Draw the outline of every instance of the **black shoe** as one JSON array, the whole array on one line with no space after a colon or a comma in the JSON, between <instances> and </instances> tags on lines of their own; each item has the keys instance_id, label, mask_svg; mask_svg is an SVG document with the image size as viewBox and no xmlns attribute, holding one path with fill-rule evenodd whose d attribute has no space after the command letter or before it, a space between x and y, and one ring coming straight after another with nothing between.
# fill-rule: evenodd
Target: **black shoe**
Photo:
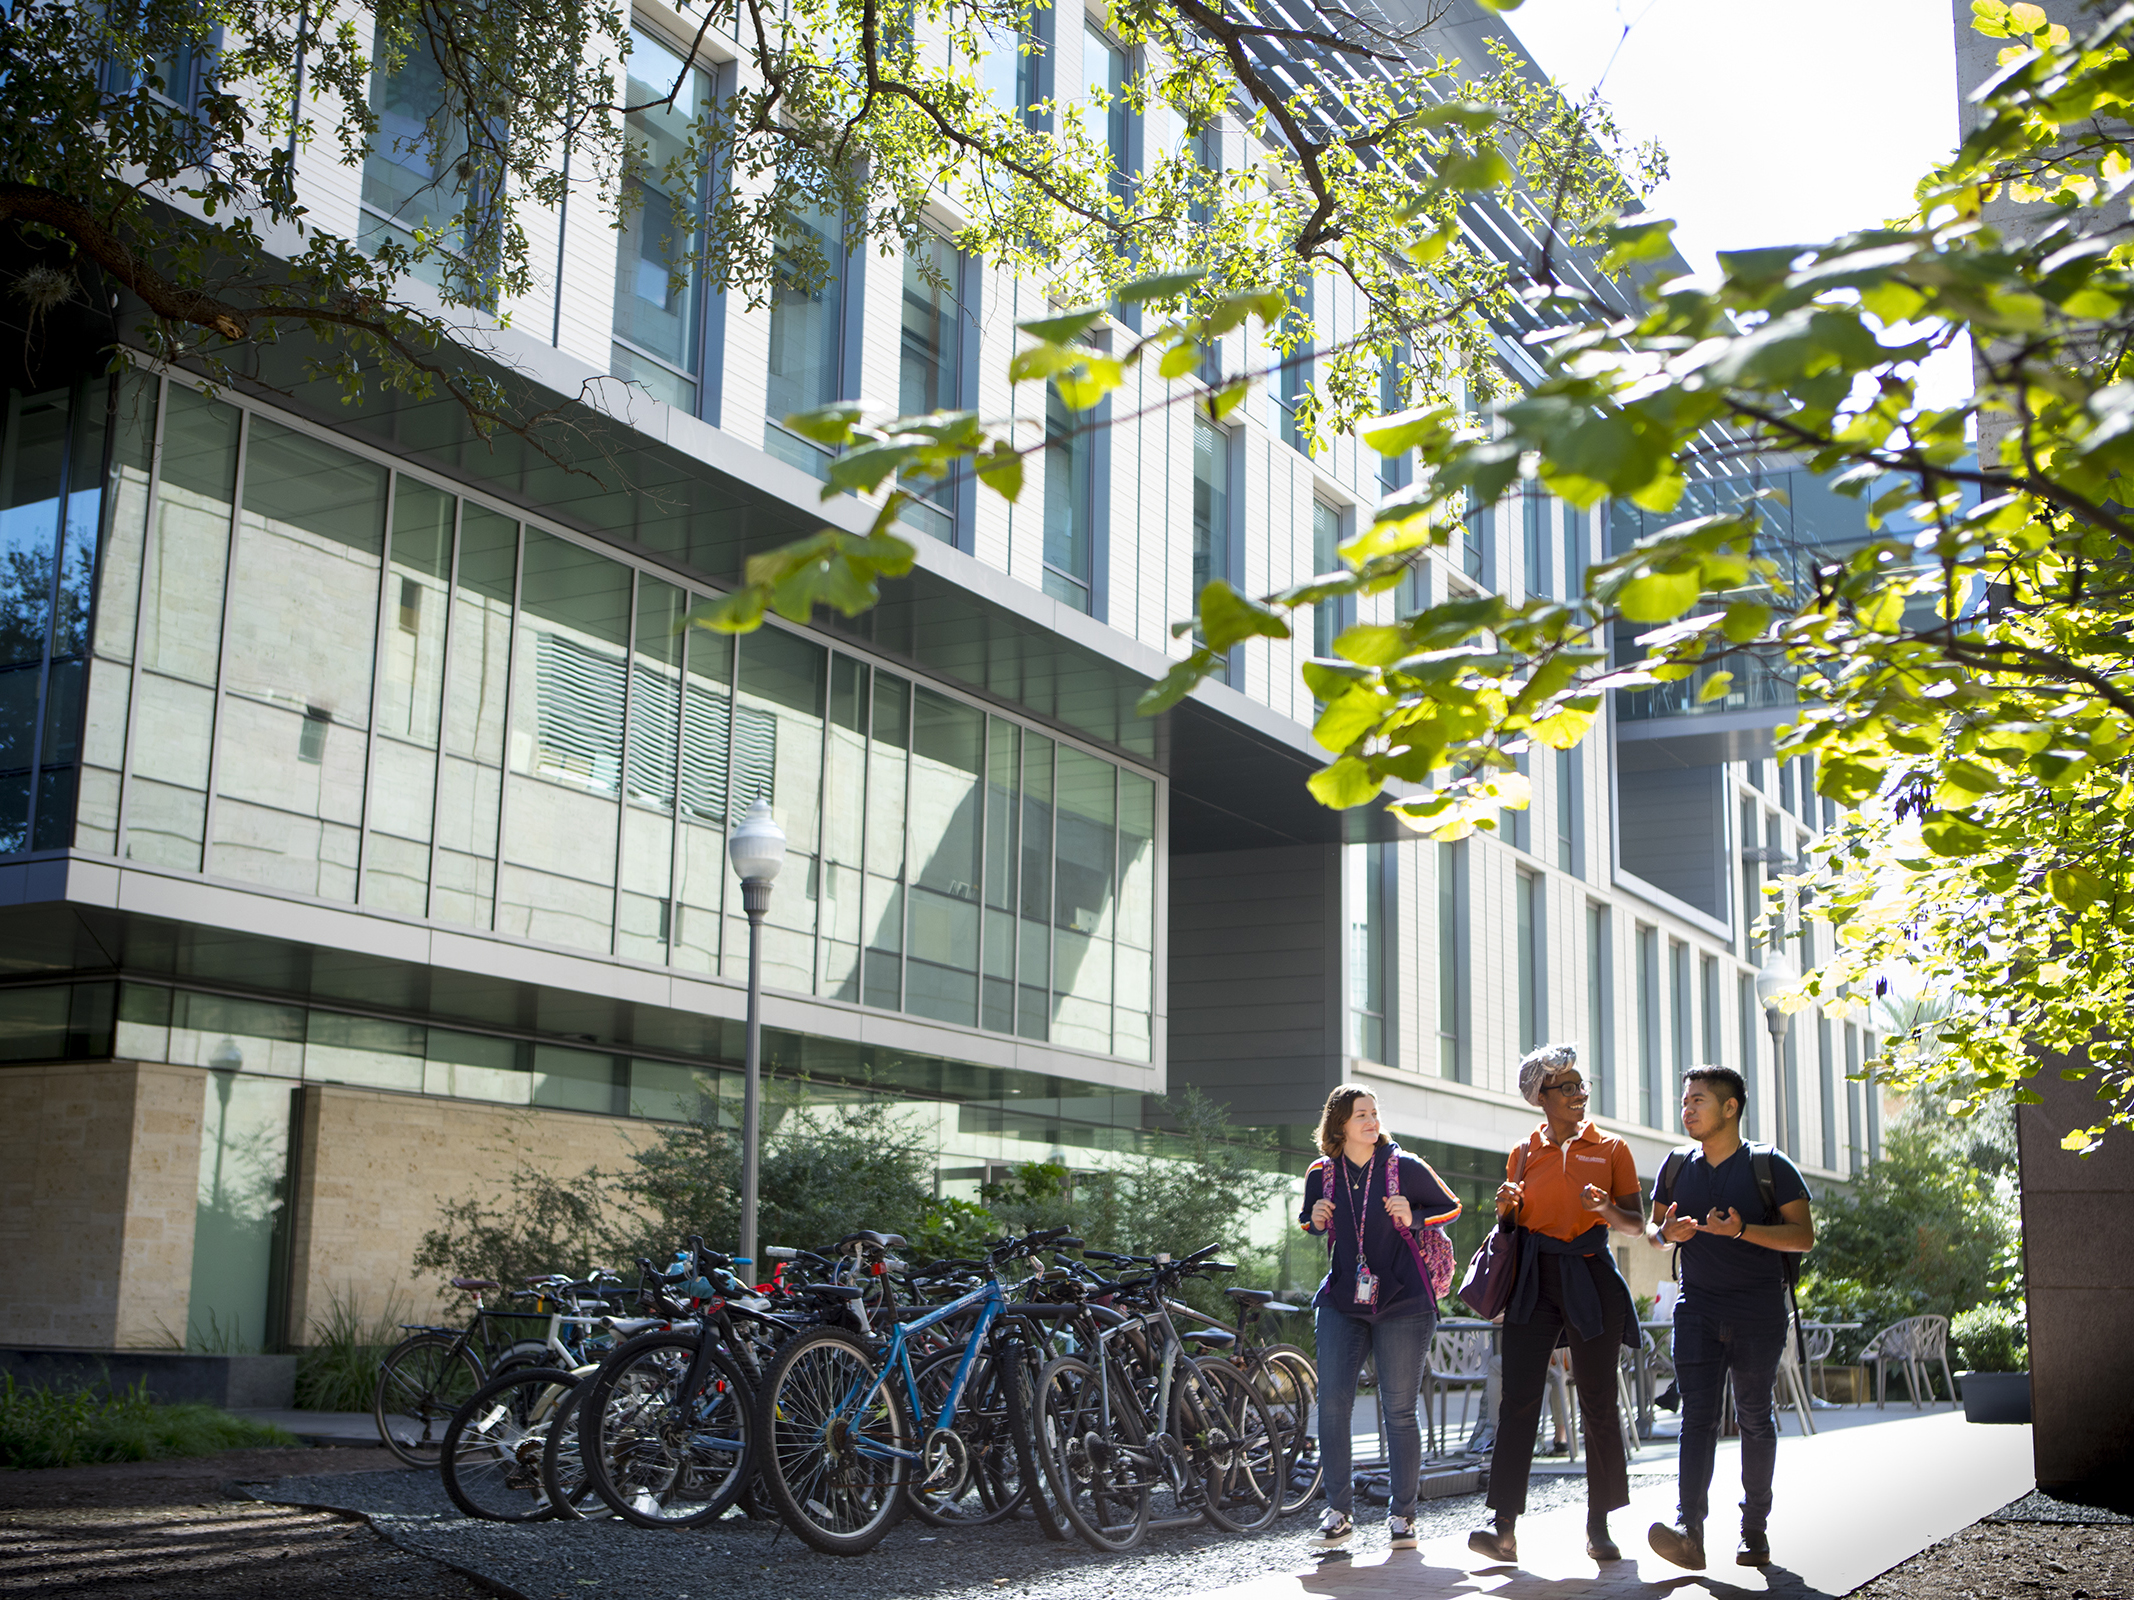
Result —
<instances>
[{"instance_id":1,"label":"black shoe","mask_svg":"<svg viewBox=\"0 0 2134 1600\"><path fill-rule=\"evenodd\" d=\"M1597 1524L1589 1522L1586 1541L1586 1550L1590 1559L1604 1563L1621 1561L1622 1557L1620 1547L1612 1540L1604 1520Z\"/></svg>"},{"instance_id":2,"label":"black shoe","mask_svg":"<svg viewBox=\"0 0 2134 1600\"><path fill-rule=\"evenodd\" d=\"M1737 1552L1736 1561L1738 1565L1753 1567L1764 1567L1769 1565L1771 1559L1768 1538L1764 1532L1744 1530Z\"/></svg>"},{"instance_id":3,"label":"black shoe","mask_svg":"<svg viewBox=\"0 0 2134 1600\"><path fill-rule=\"evenodd\" d=\"M1517 1549L1515 1536L1491 1526L1475 1530L1467 1537L1470 1550L1501 1563L1516 1563Z\"/></svg>"},{"instance_id":4,"label":"black shoe","mask_svg":"<svg viewBox=\"0 0 2134 1600\"><path fill-rule=\"evenodd\" d=\"M1654 1523L1649 1530L1649 1543L1654 1552L1673 1564L1693 1571L1705 1569L1706 1561L1701 1529L1679 1524Z\"/></svg>"},{"instance_id":5,"label":"black shoe","mask_svg":"<svg viewBox=\"0 0 2134 1600\"><path fill-rule=\"evenodd\" d=\"M1679 1410L1680 1404L1679 1390L1676 1383L1670 1382L1667 1387L1654 1397L1653 1404L1656 1408L1672 1412Z\"/></svg>"}]
</instances>

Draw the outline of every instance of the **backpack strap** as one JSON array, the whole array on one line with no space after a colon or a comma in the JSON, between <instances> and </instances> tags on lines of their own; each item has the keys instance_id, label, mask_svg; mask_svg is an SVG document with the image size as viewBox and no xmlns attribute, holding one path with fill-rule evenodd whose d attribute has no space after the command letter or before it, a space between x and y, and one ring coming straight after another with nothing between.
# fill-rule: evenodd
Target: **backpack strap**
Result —
<instances>
[{"instance_id":1,"label":"backpack strap","mask_svg":"<svg viewBox=\"0 0 2134 1600\"><path fill-rule=\"evenodd\" d=\"M1669 1151L1655 1180L1654 1209L1656 1214L1672 1203L1675 1181L1682 1167L1701 1147L1696 1144L1686 1144ZM1670 1275L1673 1280L1679 1282L1680 1268L1680 1245L1673 1245L1670 1254Z\"/></svg>"},{"instance_id":2,"label":"backpack strap","mask_svg":"<svg viewBox=\"0 0 2134 1600\"><path fill-rule=\"evenodd\" d=\"M1774 1155L1772 1145L1751 1143L1749 1147L1753 1171L1764 1213L1765 1225L1772 1225L1782 1220L1775 1198ZM1801 1326L1797 1290L1800 1268L1800 1253L1788 1251L1781 1254L1782 1267L1787 1287L1798 1359L1804 1375L1808 1367L1804 1331Z\"/></svg>"}]
</instances>

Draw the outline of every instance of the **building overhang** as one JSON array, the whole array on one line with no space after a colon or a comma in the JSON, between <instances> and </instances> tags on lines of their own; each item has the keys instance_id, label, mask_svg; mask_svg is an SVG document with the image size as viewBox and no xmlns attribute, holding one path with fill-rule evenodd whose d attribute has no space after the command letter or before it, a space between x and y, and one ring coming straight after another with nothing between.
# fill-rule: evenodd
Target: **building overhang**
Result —
<instances>
[{"instance_id":1,"label":"building overhang","mask_svg":"<svg viewBox=\"0 0 2134 1600\"><path fill-rule=\"evenodd\" d=\"M1774 754L1778 729L1798 719L1801 707L1791 705L1726 712L1700 712L1642 720L1613 719L1613 731L1619 768L1631 772L1706 767L1724 762L1767 759Z\"/></svg>"}]
</instances>

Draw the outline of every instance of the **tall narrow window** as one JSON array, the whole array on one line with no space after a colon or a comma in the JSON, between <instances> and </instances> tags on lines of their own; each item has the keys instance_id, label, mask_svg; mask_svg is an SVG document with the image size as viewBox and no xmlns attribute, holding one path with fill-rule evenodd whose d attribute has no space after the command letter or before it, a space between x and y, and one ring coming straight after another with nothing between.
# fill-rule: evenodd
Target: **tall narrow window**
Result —
<instances>
[{"instance_id":1,"label":"tall narrow window","mask_svg":"<svg viewBox=\"0 0 2134 1600\"><path fill-rule=\"evenodd\" d=\"M1088 419L1069 410L1056 390L1048 387L1045 460L1043 589L1046 594L1081 612L1091 612L1093 532L1091 525L1094 510L1092 439L1084 429Z\"/></svg>"},{"instance_id":2,"label":"tall narrow window","mask_svg":"<svg viewBox=\"0 0 2134 1600\"><path fill-rule=\"evenodd\" d=\"M1760 1137L1760 1106L1764 1096L1759 1082L1761 1050L1759 1039L1760 1019L1753 976L1745 973L1738 977L1738 1022L1741 1052L1741 1071L1748 1093L1748 1102L1743 1121L1743 1136L1752 1140Z\"/></svg>"},{"instance_id":3,"label":"tall narrow window","mask_svg":"<svg viewBox=\"0 0 2134 1600\"><path fill-rule=\"evenodd\" d=\"M1873 1066L1877 1051L1877 1040L1870 1033L1864 1040L1866 1071L1864 1087L1868 1158L1870 1162L1879 1160L1881 1151L1880 1129L1880 1093Z\"/></svg>"},{"instance_id":4,"label":"tall narrow window","mask_svg":"<svg viewBox=\"0 0 2134 1600\"><path fill-rule=\"evenodd\" d=\"M1408 375L1406 346L1400 346L1381 359L1379 379L1381 414L1392 416L1408 409ZM1382 492L1392 493L1412 482L1413 464L1412 452L1405 451L1379 457L1379 482Z\"/></svg>"},{"instance_id":5,"label":"tall narrow window","mask_svg":"<svg viewBox=\"0 0 2134 1600\"><path fill-rule=\"evenodd\" d=\"M1821 1163L1826 1170L1836 1170L1838 1163L1837 1095L1835 1077L1833 1026L1827 1016L1819 1015L1817 1021L1818 1079L1821 1144Z\"/></svg>"},{"instance_id":6,"label":"tall narrow window","mask_svg":"<svg viewBox=\"0 0 2134 1600\"><path fill-rule=\"evenodd\" d=\"M1466 924L1465 905L1465 855L1461 844L1440 844L1437 863L1438 887L1438 1002L1439 1064L1441 1076L1463 1082L1468 1081L1468 1057L1465 1045L1466 1010L1464 990Z\"/></svg>"},{"instance_id":7,"label":"tall narrow window","mask_svg":"<svg viewBox=\"0 0 2134 1600\"><path fill-rule=\"evenodd\" d=\"M904 264L901 312L899 408L904 415L911 416L955 409L962 405L962 313L960 299L963 257L945 240L929 233L908 247ZM930 536L948 543L955 543L954 476L934 479L904 479L906 486L922 497L905 508L902 519Z\"/></svg>"},{"instance_id":8,"label":"tall narrow window","mask_svg":"<svg viewBox=\"0 0 2134 1600\"><path fill-rule=\"evenodd\" d=\"M1672 1061L1672 1077L1661 1103L1669 1112L1657 1126L1678 1127L1679 1119L1674 1107L1675 1089L1683 1073L1692 1063L1692 998L1688 947L1680 941L1669 941L1669 966Z\"/></svg>"},{"instance_id":9,"label":"tall narrow window","mask_svg":"<svg viewBox=\"0 0 2134 1600\"><path fill-rule=\"evenodd\" d=\"M1789 1156L1800 1159L1801 1126L1801 1104L1799 1088L1799 1043L1802 1030L1798 1025L1788 1029L1784 1039L1782 1074L1783 1080L1778 1107L1778 1136L1780 1145Z\"/></svg>"},{"instance_id":10,"label":"tall narrow window","mask_svg":"<svg viewBox=\"0 0 2134 1600\"><path fill-rule=\"evenodd\" d=\"M1384 941L1386 845L1371 843L1343 847L1345 874L1344 899L1349 928L1349 1054L1374 1063L1386 1061L1385 945Z\"/></svg>"},{"instance_id":11,"label":"tall narrow window","mask_svg":"<svg viewBox=\"0 0 2134 1600\"><path fill-rule=\"evenodd\" d=\"M1036 108L1050 97L1047 81L1048 52L1042 29L1049 18L1049 10L1025 9L1012 27L996 22L979 21L984 49L978 68L978 85L991 95L999 109L1018 118L1034 129L1043 126Z\"/></svg>"},{"instance_id":12,"label":"tall narrow window","mask_svg":"<svg viewBox=\"0 0 2134 1600\"><path fill-rule=\"evenodd\" d=\"M1589 902L1586 909L1587 967L1586 1023L1590 1081L1595 1085L1596 1104L1603 1117L1617 1114L1612 1051L1613 1039L1611 917L1607 907Z\"/></svg>"},{"instance_id":13,"label":"tall narrow window","mask_svg":"<svg viewBox=\"0 0 2134 1600\"><path fill-rule=\"evenodd\" d=\"M1759 808L1754 800L1745 799L1740 803L1741 901L1740 947L1744 961L1754 965L1760 961L1760 947L1754 931L1761 906L1760 882L1757 864L1748 853L1759 846Z\"/></svg>"},{"instance_id":14,"label":"tall narrow window","mask_svg":"<svg viewBox=\"0 0 2134 1600\"><path fill-rule=\"evenodd\" d=\"M1864 1169L1866 1155L1862 1113L1862 1087L1858 1076L1860 1068L1860 1036L1857 1026L1848 1022L1844 1030L1847 1118L1846 1122L1847 1172L1857 1174Z\"/></svg>"},{"instance_id":15,"label":"tall narrow window","mask_svg":"<svg viewBox=\"0 0 2134 1600\"><path fill-rule=\"evenodd\" d=\"M1789 760L1779 763L1779 802L1782 810L1791 813L1796 811L1795 771L1794 763Z\"/></svg>"},{"instance_id":16,"label":"tall narrow window","mask_svg":"<svg viewBox=\"0 0 2134 1600\"><path fill-rule=\"evenodd\" d=\"M839 400L845 340L844 293L845 244L842 220L834 213L818 210L787 216L782 223L774 267L770 314L766 444L771 453L820 476L827 471L827 457L818 447L785 429L783 418Z\"/></svg>"},{"instance_id":17,"label":"tall narrow window","mask_svg":"<svg viewBox=\"0 0 2134 1600\"><path fill-rule=\"evenodd\" d=\"M1340 569L1341 515L1337 508L1315 499L1312 503L1312 550L1315 576L1330 573ZM1325 657L1333 655L1333 646L1343 627L1342 605L1337 599L1318 603L1313 608L1313 648L1315 656Z\"/></svg>"},{"instance_id":18,"label":"tall narrow window","mask_svg":"<svg viewBox=\"0 0 2134 1600\"><path fill-rule=\"evenodd\" d=\"M1555 593L1550 572L1548 531L1550 498L1537 482L1524 485L1521 497L1525 591L1531 596L1548 596Z\"/></svg>"},{"instance_id":19,"label":"tall narrow window","mask_svg":"<svg viewBox=\"0 0 2134 1600\"><path fill-rule=\"evenodd\" d=\"M1660 1100L1659 1084L1662 1052L1659 1036L1660 982L1659 932L1655 929L1641 926L1636 929L1638 1050L1639 1054L1639 1121L1649 1126L1657 1126L1656 1113Z\"/></svg>"},{"instance_id":20,"label":"tall narrow window","mask_svg":"<svg viewBox=\"0 0 2134 1600\"><path fill-rule=\"evenodd\" d=\"M1495 534L1495 507L1489 504L1480 504L1470 508L1465 517L1459 557L1462 571L1471 579L1485 586L1490 586L1493 567L1492 557Z\"/></svg>"},{"instance_id":21,"label":"tall narrow window","mask_svg":"<svg viewBox=\"0 0 2134 1600\"><path fill-rule=\"evenodd\" d=\"M1582 788L1578 747L1553 753L1552 760L1556 775L1556 864L1561 871L1575 874L1579 873L1578 850L1581 819L1580 801Z\"/></svg>"},{"instance_id":22,"label":"tall narrow window","mask_svg":"<svg viewBox=\"0 0 2134 1600\"><path fill-rule=\"evenodd\" d=\"M1114 198L1124 206L1132 203L1134 170L1134 117L1127 96L1128 58L1125 50L1085 20L1083 47L1084 97L1089 104L1087 131L1110 158L1109 188Z\"/></svg>"},{"instance_id":23,"label":"tall narrow window","mask_svg":"<svg viewBox=\"0 0 2134 1600\"><path fill-rule=\"evenodd\" d=\"M1230 492L1231 436L1227 430L1203 418L1194 419L1192 601L1197 611L1200 593L1209 582L1230 579Z\"/></svg>"},{"instance_id":24,"label":"tall narrow window","mask_svg":"<svg viewBox=\"0 0 2134 1600\"><path fill-rule=\"evenodd\" d=\"M1525 808L1500 808L1499 836L1521 852L1532 852L1532 803ZM1514 758L1515 770L1522 776L1530 777L1531 760L1529 751L1521 750Z\"/></svg>"},{"instance_id":25,"label":"tall narrow window","mask_svg":"<svg viewBox=\"0 0 2134 1600\"><path fill-rule=\"evenodd\" d=\"M1294 335L1295 341L1283 359L1274 396L1278 414L1277 425L1284 442L1305 455L1311 454L1312 436L1304 421L1305 401L1312 395L1316 365L1313 352L1315 292L1312 276L1307 272L1300 278L1297 303L1285 323L1285 330Z\"/></svg>"},{"instance_id":26,"label":"tall narrow window","mask_svg":"<svg viewBox=\"0 0 2134 1600\"><path fill-rule=\"evenodd\" d=\"M1515 874L1519 1047L1522 1055L1538 1046L1547 1028L1543 991L1544 975L1540 942L1543 933L1539 881L1535 874L1523 871Z\"/></svg>"},{"instance_id":27,"label":"tall narrow window","mask_svg":"<svg viewBox=\"0 0 2134 1600\"><path fill-rule=\"evenodd\" d=\"M1723 1065L1726 1059L1722 1039L1724 1010L1721 997L1721 978L1718 960L1707 953L1700 958L1700 976L1703 1044L1703 1062L1714 1065Z\"/></svg>"},{"instance_id":28,"label":"tall narrow window","mask_svg":"<svg viewBox=\"0 0 2134 1600\"><path fill-rule=\"evenodd\" d=\"M406 270L419 280L445 287L472 303L486 303L492 297L498 242L493 204L495 177L469 150L462 107L428 49L413 44L396 67L381 50L374 59L369 96L378 127L364 159L357 244L375 254L390 242L416 256Z\"/></svg>"},{"instance_id":29,"label":"tall narrow window","mask_svg":"<svg viewBox=\"0 0 2134 1600\"><path fill-rule=\"evenodd\" d=\"M616 376L643 384L654 397L692 413L696 412L700 355L700 279L694 256L701 229L703 164L689 159L693 125L710 99L709 79L703 72L685 69L679 56L642 29L632 29L627 101L646 108L627 113L628 158L624 181L624 210L617 238L611 367Z\"/></svg>"},{"instance_id":30,"label":"tall narrow window","mask_svg":"<svg viewBox=\"0 0 2134 1600\"><path fill-rule=\"evenodd\" d=\"M1567 505L1562 511L1562 593L1570 598L1582 594L1587 564L1586 514Z\"/></svg>"}]
</instances>

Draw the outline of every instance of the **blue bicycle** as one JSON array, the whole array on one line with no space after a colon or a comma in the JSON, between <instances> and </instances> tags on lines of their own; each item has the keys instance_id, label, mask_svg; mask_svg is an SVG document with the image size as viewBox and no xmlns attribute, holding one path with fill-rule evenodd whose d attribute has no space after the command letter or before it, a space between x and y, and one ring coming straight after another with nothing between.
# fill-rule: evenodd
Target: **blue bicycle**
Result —
<instances>
[{"instance_id":1,"label":"blue bicycle","mask_svg":"<svg viewBox=\"0 0 2134 1600\"><path fill-rule=\"evenodd\" d=\"M1050 1246L1077 1247L1054 1228L1000 1245L986 1258L984 1283L940 1305L900 1307L886 1336L827 1326L804 1330L783 1346L767 1370L759 1393L756 1431L763 1483L783 1520L803 1540L823 1553L851 1556L871 1550L916 1502L928 1521L993 1521L1039 1494L1039 1460L1029 1428L1030 1381L1044 1354L1038 1322L1075 1315L1076 1306L1011 1299L998 1274L1003 1266ZM960 1349L939 1349L943 1332L961 1335Z\"/></svg>"}]
</instances>

